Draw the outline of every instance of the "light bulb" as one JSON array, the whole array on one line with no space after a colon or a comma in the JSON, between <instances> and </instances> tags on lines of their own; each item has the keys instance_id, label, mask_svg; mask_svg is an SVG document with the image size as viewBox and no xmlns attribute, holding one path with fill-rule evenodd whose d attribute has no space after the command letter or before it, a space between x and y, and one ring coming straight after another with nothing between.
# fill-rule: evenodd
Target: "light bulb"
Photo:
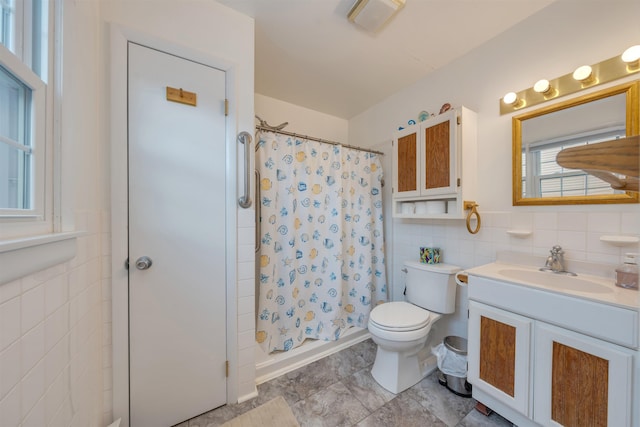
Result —
<instances>
[{"instance_id":1,"label":"light bulb","mask_svg":"<svg viewBox=\"0 0 640 427\"><path fill-rule=\"evenodd\" d=\"M634 45L625 50L621 56L622 60L627 63L631 63L640 60L640 45Z\"/></svg>"},{"instance_id":2,"label":"light bulb","mask_svg":"<svg viewBox=\"0 0 640 427\"><path fill-rule=\"evenodd\" d=\"M596 77L593 73L592 67L587 65L582 65L584 66L579 67L575 70L573 74L573 78L581 83L581 87L584 88L599 83Z\"/></svg>"},{"instance_id":3,"label":"light bulb","mask_svg":"<svg viewBox=\"0 0 640 427\"><path fill-rule=\"evenodd\" d=\"M533 88L535 92L540 93L545 93L549 91L551 87L549 81L545 79L541 79L534 84Z\"/></svg>"},{"instance_id":4,"label":"light bulb","mask_svg":"<svg viewBox=\"0 0 640 427\"><path fill-rule=\"evenodd\" d=\"M589 65L584 65L579 67L574 71L573 76L574 79L581 82L590 78L592 74L592 69Z\"/></svg>"},{"instance_id":5,"label":"light bulb","mask_svg":"<svg viewBox=\"0 0 640 427\"><path fill-rule=\"evenodd\" d=\"M503 98L504 103L509 105L514 104L517 100L517 96L515 92L510 92L506 94L505 94Z\"/></svg>"},{"instance_id":6,"label":"light bulb","mask_svg":"<svg viewBox=\"0 0 640 427\"><path fill-rule=\"evenodd\" d=\"M637 45L627 48L621 56L621 59L626 63L626 67L628 72L635 72L640 70L640 45Z\"/></svg>"},{"instance_id":7,"label":"light bulb","mask_svg":"<svg viewBox=\"0 0 640 427\"><path fill-rule=\"evenodd\" d=\"M507 105L511 105L512 108L517 109L524 107L526 103L523 99L518 98L517 94L514 92L508 92L503 98L503 102Z\"/></svg>"}]
</instances>

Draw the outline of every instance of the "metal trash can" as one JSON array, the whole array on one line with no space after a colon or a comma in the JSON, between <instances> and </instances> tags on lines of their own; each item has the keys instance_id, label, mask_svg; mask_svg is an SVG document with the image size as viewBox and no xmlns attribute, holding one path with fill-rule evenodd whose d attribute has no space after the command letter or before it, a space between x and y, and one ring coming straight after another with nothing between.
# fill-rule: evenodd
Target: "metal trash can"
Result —
<instances>
[{"instance_id":1,"label":"metal trash can","mask_svg":"<svg viewBox=\"0 0 640 427\"><path fill-rule=\"evenodd\" d=\"M464 397L472 397L472 386L467 381L466 375L462 377L446 374L441 371L440 373L439 380L440 384L445 386L452 392L457 395ZM446 349L464 357L465 361L467 354L467 340L464 338L456 336L446 336L443 342Z\"/></svg>"}]
</instances>

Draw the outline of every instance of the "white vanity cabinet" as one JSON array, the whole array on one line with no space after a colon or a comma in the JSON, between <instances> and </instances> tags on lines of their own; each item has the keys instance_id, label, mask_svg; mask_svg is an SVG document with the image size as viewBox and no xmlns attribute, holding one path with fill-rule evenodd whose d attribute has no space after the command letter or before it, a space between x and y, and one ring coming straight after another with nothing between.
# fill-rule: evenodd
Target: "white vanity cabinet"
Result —
<instances>
[{"instance_id":1,"label":"white vanity cabinet","mask_svg":"<svg viewBox=\"0 0 640 427\"><path fill-rule=\"evenodd\" d=\"M410 218L463 218L463 200L472 200L476 187L476 174L477 114L463 106L446 112L399 131L394 135L393 148L393 217ZM417 204L430 201L440 202L438 206L444 206L443 211L416 208Z\"/></svg>"},{"instance_id":2,"label":"white vanity cabinet","mask_svg":"<svg viewBox=\"0 0 640 427\"><path fill-rule=\"evenodd\" d=\"M522 286L469 275L469 317L468 380L473 386L473 397L519 426L565 426L569 427L600 426L621 427L638 425L638 412L633 404L634 382L639 382L637 337L638 311L564 296ZM625 326L629 333L611 334L613 342L608 341L603 329L593 328L596 337L589 335L590 325L585 323L580 314L586 310L602 328L617 324Z\"/></svg>"}]
</instances>

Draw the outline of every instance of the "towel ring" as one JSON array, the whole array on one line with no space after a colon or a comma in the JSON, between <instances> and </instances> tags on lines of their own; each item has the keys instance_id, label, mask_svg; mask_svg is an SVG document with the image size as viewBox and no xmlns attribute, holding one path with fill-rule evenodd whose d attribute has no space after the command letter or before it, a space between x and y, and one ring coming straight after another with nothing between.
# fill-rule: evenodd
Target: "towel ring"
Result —
<instances>
[{"instance_id":1,"label":"towel ring","mask_svg":"<svg viewBox=\"0 0 640 427\"><path fill-rule=\"evenodd\" d=\"M466 226L469 233L473 234L477 234L481 227L481 218L479 213L476 208L479 206L475 201L464 201L464 210L469 210L466 219ZM471 218L475 214L477 222L476 228L474 229L471 228Z\"/></svg>"}]
</instances>

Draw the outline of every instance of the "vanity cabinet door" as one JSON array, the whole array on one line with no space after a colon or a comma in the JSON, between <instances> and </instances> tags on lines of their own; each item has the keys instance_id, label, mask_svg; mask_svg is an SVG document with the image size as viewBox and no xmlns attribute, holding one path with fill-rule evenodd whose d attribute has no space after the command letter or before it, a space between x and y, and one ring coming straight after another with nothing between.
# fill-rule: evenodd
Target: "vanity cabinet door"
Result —
<instances>
[{"instance_id":1,"label":"vanity cabinet door","mask_svg":"<svg viewBox=\"0 0 640 427\"><path fill-rule=\"evenodd\" d=\"M420 144L419 140L420 134L420 126L414 125L407 129L398 132L393 148L393 165L394 197L397 198L420 196Z\"/></svg>"},{"instance_id":2,"label":"vanity cabinet door","mask_svg":"<svg viewBox=\"0 0 640 427\"><path fill-rule=\"evenodd\" d=\"M473 385L474 390L479 389L525 416L529 416L530 398L530 365L531 337L533 321L527 318L473 301L469 301L468 381Z\"/></svg>"},{"instance_id":3,"label":"vanity cabinet door","mask_svg":"<svg viewBox=\"0 0 640 427\"><path fill-rule=\"evenodd\" d=\"M586 426L629 426L631 415L631 397L633 352L625 348L537 321L535 336L535 373L534 396L535 405L534 420L542 425L551 426L581 427Z\"/></svg>"}]
</instances>

